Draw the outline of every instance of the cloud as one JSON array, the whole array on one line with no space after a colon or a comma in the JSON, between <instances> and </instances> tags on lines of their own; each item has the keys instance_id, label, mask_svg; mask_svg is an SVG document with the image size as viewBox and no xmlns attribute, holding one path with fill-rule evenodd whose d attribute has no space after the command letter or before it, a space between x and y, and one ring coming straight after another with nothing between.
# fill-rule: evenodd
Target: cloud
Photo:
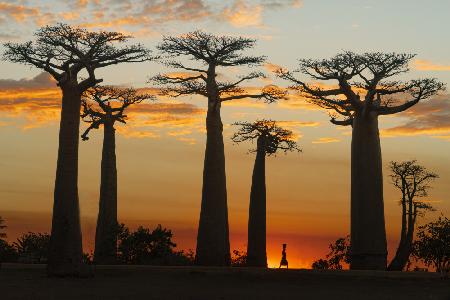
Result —
<instances>
[{"instance_id":1,"label":"cloud","mask_svg":"<svg viewBox=\"0 0 450 300\"><path fill-rule=\"evenodd\" d=\"M340 139L329 137L322 137L318 139L317 139L311 142L314 144L320 144L333 143L340 142Z\"/></svg>"},{"instance_id":2,"label":"cloud","mask_svg":"<svg viewBox=\"0 0 450 300\"><path fill-rule=\"evenodd\" d=\"M56 87L56 82L51 75L45 72L42 72L33 78L29 79L25 78L19 80L9 79L0 79L0 89L27 89L34 88L41 89L52 88Z\"/></svg>"},{"instance_id":3,"label":"cloud","mask_svg":"<svg viewBox=\"0 0 450 300\"><path fill-rule=\"evenodd\" d=\"M14 19L17 22L22 22L29 18L34 18L40 15L40 11L38 8L34 7L28 7L28 6L9 3L4 2L0 2L0 16L3 16L10 19Z\"/></svg>"},{"instance_id":4,"label":"cloud","mask_svg":"<svg viewBox=\"0 0 450 300\"><path fill-rule=\"evenodd\" d=\"M264 64L264 68L269 72L273 73L277 71L277 70L284 69L282 66L278 65L268 62Z\"/></svg>"},{"instance_id":5,"label":"cloud","mask_svg":"<svg viewBox=\"0 0 450 300\"><path fill-rule=\"evenodd\" d=\"M3 113L6 117L15 118L21 118L25 119L25 123L21 128L28 129L43 126L57 120L59 116L61 95L60 90L56 88L55 82L51 76L45 73L42 73L31 79L22 79L18 80L8 79L0 79L0 113Z\"/></svg>"},{"instance_id":6,"label":"cloud","mask_svg":"<svg viewBox=\"0 0 450 300\"><path fill-rule=\"evenodd\" d=\"M0 2L0 23L9 24L8 31L13 30L19 24L31 23L38 26L48 25L62 20L71 24L96 29L107 29L114 30L140 37L151 37L162 31L163 27L170 23L197 22L218 22L225 21L236 27L261 27L263 23L263 13L288 8L298 8L302 6L302 1L296 0L245 0L225 1L221 4L211 0L124 0L120 1L116 0L83 0L71 1L65 0L66 7L46 5L38 2L23 1L23 4L16 4ZM28 32L29 26L21 26L22 31ZM7 33L1 33L0 38L8 39Z\"/></svg>"},{"instance_id":7,"label":"cloud","mask_svg":"<svg viewBox=\"0 0 450 300\"><path fill-rule=\"evenodd\" d=\"M262 25L262 13L264 9L262 5L253 5L243 0L236 0L230 8L225 8L222 13L223 18L229 22L232 25L236 27L241 27L258 26Z\"/></svg>"},{"instance_id":8,"label":"cloud","mask_svg":"<svg viewBox=\"0 0 450 300\"><path fill-rule=\"evenodd\" d=\"M413 66L416 70L425 71L450 71L450 65L442 65L436 64L428 60L420 60L418 59L413 62Z\"/></svg>"},{"instance_id":9,"label":"cloud","mask_svg":"<svg viewBox=\"0 0 450 300\"><path fill-rule=\"evenodd\" d=\"M381 135L384 137L409 136L426 135L438 138L444 138L450 134L450 95L447 94L434 97L434 98L428 101L419 103L401 114L395 116L406 118L406 123L401 125L381 130Z\"/></svg>"},{"instance_id":10,"label":"cloud","mask_svg":"<svg viewBox=\"0 0 450 300\"><path fill-rule=\"evenodd\" d=\"M61 106L61 94L60 89L56 87L54 80L47 73L41 73L33 78L16 80L10 79L0 79L0 114L13 120L12 124L20 125L23 129L27 129L45 126L57 122L59 119ZM141 138L155 138L159 137L163 134L170 132L169 136L174 136L187 135L187 131L201 131L204 126L204 109L191 104L172 101L169 103L144 103L134 106L130 106L127 110L127 115L130 120L126 126L117 126L118 132L126 137ZM156 89L146 88L142 92L158 93ZM25 120L25 124L21 124L21 120Z\"/></svg>"},{"instance_id":11,"label":"cloud","mask_svg":"<svg viewBox=\"0 0 450 300\"><path fill-rule=\"evenodd\" d=\"M277 121L277 124L283 127L318 127L320 124L320 122L308 121Z\"/></svg>"}]
</instances>

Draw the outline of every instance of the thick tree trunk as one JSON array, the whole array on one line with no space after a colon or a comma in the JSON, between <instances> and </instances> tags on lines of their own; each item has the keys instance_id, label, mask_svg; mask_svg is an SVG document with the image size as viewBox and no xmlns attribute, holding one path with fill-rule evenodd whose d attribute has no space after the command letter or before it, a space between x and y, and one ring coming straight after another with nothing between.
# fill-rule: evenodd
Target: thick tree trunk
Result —
<instances>
[{"instance_id":1,"label":"thick tree trunk","mask_svg":"<svg viewBox=\"0 0 450 300\"><path fill-rule=\"evenodd\" d=\"M365 269L386 270L387 246L385 228L383 193L382 160L377 116L373 111L366 114L358 111L353 122L353 127L351 153L351 260L350 269Z\"/></svg>"},{"instance_id":2,"label":"thick tree trunk","mask_svg":"<svg viewBox=\"0 0 450 300\"><path fill-rule=\"evenodd\" d=\"M213 266L230 266L230 253L227 202L225 163L223 136L223 127L220 115L220 103L216 104L210 103L208 110L206 122L207 137L204 163L202 197L200 217L197 240L196 257L195 263L198 265Z\"/></svg>"},{"instance_id":3,"label":"thick tree trunk","mask_svg":"<svg viewBox=\"0 0 450 300\"><path fill-rule=\"evenodd\" d=\"M394 257L390 263L387 269L390 271L402 271L405 266L407 262L407 258L405 262L403 258L405 255L406 249L407 237L409 234L407 229L406 206L405 200L403 198L402 203L402 223L400 239L398 249L397 247L396 253ZM409 252L408 257L408 259L410 254Z\"/></svg>"},{"instance_id":4,"label":"thick tree trunk","mask_svg":"<svg viewBox=\"0 0 450 300\"><path fill-rule=\"evenodd\" d=\"M263 145L264 141L259 137L258 142L257 153L253 170L251 191L250 198L248 229L247 258L247 266L258 267L267 267L266 242L266 195L265 172L265 159L266 153Z\"/></svg>"},{"instance_id":5,"label":"thick tree trunk","mask_svg":"<svg viewBox=\"0 0 450 300\"><path fill-rule=\"evenodd\" d=\"M78 276L82 270L82 240L80 224L79 205L77 181L78 173L78 155L81 96L77 88L73 86L66 86L61 88L63 93L60 126L58 155L54 195L54 201L51 236L49 250L47 272L49 276Z\"/></svg>"},{"instance_id":6,"label":"thick tree trunk","mask_svg":"<svg viewBox=\"0 0 450 300\"><path fill-rule=\"evenodd\" d=\"M104 127L104 135L101 166L101 182L99 208L96 231L95 243L94 262L97 264L112 264L116 263L117 247L117 174L116 164L115 143L115 130L112 122L105 122Z\"/></svg>"}]
</instances>

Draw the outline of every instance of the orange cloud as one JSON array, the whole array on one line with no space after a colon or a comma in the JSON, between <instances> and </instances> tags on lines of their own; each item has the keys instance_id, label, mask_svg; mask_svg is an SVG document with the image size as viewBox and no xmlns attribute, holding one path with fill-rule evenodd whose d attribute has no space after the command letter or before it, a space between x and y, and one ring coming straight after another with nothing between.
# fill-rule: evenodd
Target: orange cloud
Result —
<instances>
[{"instance_id":1,"label":"orange cloud","mask_svg":"<svg viewBox=\"0 0 450 300\"><path fill-rule=\"evenodd\" d=\"M253 5L243 0L236 0L231 7L225 8L222 14L223 18L227 21L234 26L239 27L258 26L262 25L262 18L263 6L259 5Z\"/></svg>"},{"instance_id":2,"label":"orange cloud","mask_svg":"<svg viewBox=\"0 0 450 300\"><path fill-rule=\"evenodd\" d=\"M59 120L61 92L56 86L54 81L47 73L42 73L31 79L22 79L18 80L6 79L0 80L0 114L18 121L25 120L25 125L20 122L12 122L20 125L24 129L36 128L50 124ZM176 136L187 135L189 131L201 131L204 126L204 110L192 104L185 103L181 103L173 101L168 103L142 103L138 105L129 107L127 114L130 120L128 126L117 126L118 133L127 137L134 138L156 138L161 136L165 132L169 132L168 136ZM139 91L157 94L158 90L151 88L147 88ZM11 125L10 121L7 125Z\"/></svg>"},{"instance_id":3,"label":"orange cloud","mask_svg":"<svg viewBox=\"0 0 450 300\"><path fill-rule=\"evenodd\" d=\"M405 124L381 130L380 132L383 137L408 136L427 135L434 137L440 138L440 135L444 137L450 134L450 95L441 95L422 103L423 102L417 104L410 109L397 116L398 117L403 117L407 119Z\"/></svg>"},{"instance_id":4,"label":"orange cloud","mask_svg":"<svg viewBox=\"0 0 450 300\"><path fill-rule=\"evenodd\" d=\"M450 65L442 65L436 64L430 61L426 60L420 60L418 59L413 62L413 66L416 70L425 71L450 71Z\"/></svg>"},{"instance_id":5,"label":"orange cloud","mask_svg":"<svg viewBox=\"0 0 450 300\"><path fill-rule=\"evenodd\" d=\"M0 5L0 15L4 15L4 16L13 18L14 20L18 22L22 22L27 19L30 18L34 18L40 15L40 11L38 8L32 7L28 7L24 5L20 5L9 3L1 2Z\"/></svg>"},{"instance_id":6,"label":"orange cloud","mask_svg":"<svg viewBox=\"0 0 450 300\"><path fill-rule=\"evenodd\" d=\"M285 69L282 66L267 62L267 63L264 64L264 66L267 71L272 73L277 71L281 69Z\"/></svg>"},{"instance_id":7,"label":"orange cloud","mask_svg":"<svg viewBox=\"0 0 450 300\"><path fill-rule=\"evenodd\" d=\"M318 127L320 124L320 122L304 121L277 121L278 125L286 127Z\"/></svg>"},{"instance_id":8,"label":"orange cloud","mask_svg":"<svg viewBox=\"0 0 450 300\"><path fill-rule=\"evenodd\" d=\"M320 138L311 142L314 144L322 144L331 143L340 142L340 139L329 137L324 137Z\"/></svg>"}]
</instances>

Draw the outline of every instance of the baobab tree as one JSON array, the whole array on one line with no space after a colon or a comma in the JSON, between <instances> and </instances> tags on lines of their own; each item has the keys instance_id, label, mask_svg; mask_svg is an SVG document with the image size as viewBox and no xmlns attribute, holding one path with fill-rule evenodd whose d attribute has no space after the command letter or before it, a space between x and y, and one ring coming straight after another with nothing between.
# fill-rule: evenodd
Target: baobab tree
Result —
<instances>
[{"instance_id":1,"label":"baobab tree","mask_svg":"<svg viewBox=\"0 0 450 300\"><path fill-rule=\"evenodd\" d=\"M96 231L95 241L94 262L98 264L112 264L116 263L117 253L117 232L118 228L117 213L117 176L115 142L115 130L114 126L116 122L126 124L127 117L124 113L128 106L140 103L145 100L155 100L154 96L143 93L138 93L134 88L120 88L104 86L96 86L83 93L82 98L82 105L83 109L82 116L82 120L90 124L81 136L84 141L89 139L88 135L91 130L103 126L104 132L101 166L101 179L99 208Z\"/></svg>"},{"instance_id":2,"label":"baobab tree","mask_svg":"<svg viewBox=\"0 0 450 300\"><path fill-rule=\"evenodd\" d=\"M391 173L390 175L393 185L401 191L402 195L400 202L402 209L402 218L400 239L398 247L395 255L388 267L388 270L399 271L403 270L408 261L413 249L413 241L416 222L417 217L423 216L426 211L434 211L433 207L425 201L421 200L421 198L428 196L429 184L439 176L429 171L424 167L416 163L415 160L400 162L390 162L389 166Z\"/></svg>"},{"instance_id":3,"label":"baobab tree","mask_svg":"<svg viewBox=\"0 0 450 300\"><path fill-rule=\"evenodd\" d=\"M285 152L292 151L301 151L295 142L293 132L289 130L281 128L275 121L269 120L259 120L252 123L248 122L240 122L233 124L241 127L232 137L233 142L238 143L256 140L257 145L256 149L251 149L250 152L256 152L256 157L253 171L250 198L248 226L248 232L247 255L246 265L254 267L267 267L266 242L266 191L265 168L265 162L266 156L271 156L281 151Z\"/></svg>"},{"instance_id":4,"label":"baobab tree","mask_svg":"<svg viewBox=\"0 0 450 300\"><path fill-rule=\"evenodd\" d=\"M84 29L63 24L43 27L35 33L36 40L23 43L4 43L6 50L3 55L4 59L9 61L33 66L42 69L52 75L62 92L62 104L59 137L59 143L54 198L51 238L47 271L50 276L74 276L82 274L82 244L79 215L79 206L77 180L78 176L78 155L81 96L83 92L101 82L103 80L96 77L95 73L97 69L116 64L128 62L140 62L152 59L148 50L139 44L117 47L113 44L126 42L130 37L117 32L91 32ZM87 76L84 80L80 75Z\"/></svg>"},{"instance_id":5,"label":"baobab tree","mask_svg":"<svg viewBox=\"0 0 450 300\"><path fill-rule=\"evenodd\" d=\"M378 122L379 116L396 114L406 110L423 100L429 98L444 89L444 84L434 79L423 79L403 81L391 78L409 71L408 65L414 55L381 52L358 54L351 52L344 52L329 59L300 59L298 70L291 72L284 70L277 71L279 76L293 83L292 88L309 101L321 107L332 111L331 122L336 125L345 126L352 126L351 167L351 269L386 269L387 259L387 251L385 227L382 178L382 164ZM320 85L305 82L295 76L295 72L300 72L321 83Z\"/></svg>"},{"instance_id":6,"label":"baobab tree","mask_svg":"<svg viewBox=\"0 0 450 300\"><path fill-rule=\"evenodd\" d=\"M162 86L161 94L176 97L187 95L199 95L207 98L208 107L207 111L206 124L207 137L204 163L202 197L200 218L197 238L196 265L205 265L226 266L230 265L230 257L225 162L223 135L223 125L221 119L221 107L223 102L246 98L263 99L267 102L272 102L284 96L284 92L272 85L262 88L260 92L252 93L239 85L247 81L264 77L263 73L253 72L240 78L233 82L218 81L218 68L246 66L251 67L261 65L265 60L265 56L246 56L241 52L254 46L255 40L241 37L217 36L199 31L195 31L178 37L165 36L158 48L166 58L164 62L167 66L175 68L183 73L167 74L155 76L152 81ZM183 57L198 62L189 66L178 60Z\"/></svg>"}]
</instances>

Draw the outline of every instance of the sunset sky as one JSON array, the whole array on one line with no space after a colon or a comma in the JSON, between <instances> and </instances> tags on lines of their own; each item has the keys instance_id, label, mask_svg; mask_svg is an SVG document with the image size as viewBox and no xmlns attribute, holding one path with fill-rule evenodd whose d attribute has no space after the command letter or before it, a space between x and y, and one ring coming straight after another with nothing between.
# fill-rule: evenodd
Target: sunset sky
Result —
<instances>
[{"instance_id":1,"label":"sunset sky","mask_svg":"<svg viewBox=\"0 0 450 300\"><path fill-rule=\"evenodd\" d=\"M147 0L69 0L47 1L0 1L0 42L32 40L35 31L42 26L59 22L83 26L92 30L104 29L123 32L135 36L134 42L139 42L153 50L164 35L178 35L199 29L215 34L252 37L258 40L257 46L247 54L267 55L267 63L259 69L268 74L268 78L252 82L247 88L254 89L273 83L287 88L287 83L275 78L272 72L277 66L294 69L298 58L328 58L343 50L416 53L410 72L399 79L435 77L450 86L450 18L450 1L380 0ZM226 103L222 109L224 131L231 243L231 249L245 249L250 186L254 155L248 154L251 144L234 145L230 139L236 129L231 123L267 118L276 120L296 133L302 152L267 158L268 248L269 266L277 266L281 257L281 243L288 243L288 259L291 267L310 267L312 261L324 255L330 242L349 233L350 189L350 152L351 128L336 127L330 123L327 112L307 103L299 97L292 96L288 99L272 104L249 100ZM200 206L204 148L206 99L194 96L174 99L159 97L157 101L140 104L129 110L127 126L117 125L117 147L119 220L134 228L138 225L154 227L159 223L173 230L180 249L194 249ZM50 76L35 68L0 61L0 215L7 220L9 241L26 231L50 231L57 149L60 105L60 93ZM387 162L414 159L439 175L427 199L433 203L437 211L420 220L421 224L442 214L450 216L450 93L446 91L398 115L380 118L384 172L385 212L390 255L393 254L400 228L399 192L390 184ZM98 129L87 142L80 142L79 177L79 194L85 251L92 249L98 205L102 132ZM153 62L113 66L98 71L97 75L107 84L154 90L148 79L158 73L175 71ZM250 72L244 68L219 69L219 76L228 79Z\"/></svg>"}]
</instances>

